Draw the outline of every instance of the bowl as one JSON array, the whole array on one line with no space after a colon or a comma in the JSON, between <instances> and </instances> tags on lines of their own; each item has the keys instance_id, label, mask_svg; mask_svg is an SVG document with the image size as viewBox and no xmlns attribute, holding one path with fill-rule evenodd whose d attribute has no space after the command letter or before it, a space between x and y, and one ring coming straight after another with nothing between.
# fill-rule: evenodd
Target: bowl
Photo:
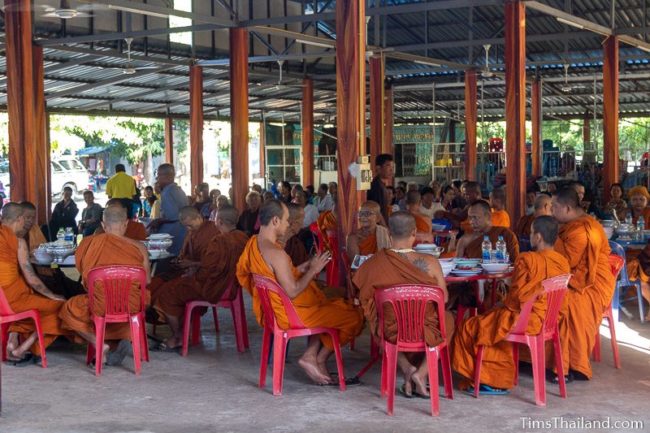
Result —
<instances>
[{"instance_id":1,"label":"bowl","mask_svg":"<svg viewBox=\"0 0 650 433\"><path fill-rule=\"evenodd\" d=\"M507 263L481 263L481 265L486 272L490 273L494 273L505 272L509 268L509 264Z\"/></svg>"},{"instance_id":2,"label":"bowl","mask_svg":"<svg viewBox=\"0 0 650 433\"><path fill-rule=\"evenodd\" d=\"M600 222L603 227L609 227L614 228L616 224L616 221L612 220L601 220Z\"/></svg>"},{"instance_id":3,"label":"bowl","mask_svg":"<svg viewBox=\"0 0 650 433\"><path fill-rule=\"evenodd\" d=\"M457 267L463 267L474 268L478 266L481 261L480 259L474 259L458 258L454 260Z\"/></svg>"},{"instance_id":4,"label":"bowl","mask_svg":"<svg viewBox=\"0 0 650 433\"><path fill-rule=\"evenodd\" d=\"M34 251L34 256L37 262L40 263L51 263L53 259L44 246L42 246L35 250Z\"/></svg>"},{"instance_id":5,"label":"bowl","mask_svg":"<svg viewBox=\"0 0 650 433\"><path fill-rule=\"evenodd\" d=\"M620 224L616 229L616 233L620 235L624 235L629 234L634 230L633 226L630 224Z\"/></svg>"},{"instance_id":6,"label":"bowl","mask_svg":"<svg viewBox=\"0 0 650 433\"><path fill-rule=\"evenodd\" d=\"M436 249L437 248L436 244L428 243L421 243L416 245L412 248L416 251L432 251Z\"/></svg>"},{"instance_id":7,"label":"bowl","mask_svg":"<svg viewBox=\"0 0 650 433\"><path fill-rule=\"evenodd\" d=\"M151 234L148 238L148 240L157 240L170 239L173 237L167 233L153 233L155 234Z\"/></svg>"},{"instance_id":8,"label":"bowl","mask_svg":"<svg viewBox=\"0 0 650 433\"><path fill-rule=\"evenodd\" d=\"M172 239L171 238L167 238L165 239L152 239L148 240L145 244L146 248L150 251L155 250L167 250L173 243Z\"/></svg>"},{"instance_id":9,"label":"bowl","mask_svg":"<svg viewBox=\"0 0 650 433\"><path fill-rule=\"evenodd\" d=\"M437 232L445 231L447 230L447 226L443 224L432 224L432 231Z\"/></svg>"},{"instance_id":10,"label":"bowl","mask_svg":"<svg viewBox=\"0 0 650 433\"><path fill-rule=\"evenodd\" d=\"M159 259L162 255L166 253L166 251L164 250L148 250L148 253L151 259Z\"/></svg>"},{"instance_id":11,"label":"bowl","mask_svg":"<svg viewBox=\"0 0 650 433\"><path fill-rule=\"evenodd\" d=\"M74 253L75 249L74 243L67 241L58 241L47 244L45 248L47 252L52 258L52 263L62 263L66 257Z\"/></svg>"}]
</instances>

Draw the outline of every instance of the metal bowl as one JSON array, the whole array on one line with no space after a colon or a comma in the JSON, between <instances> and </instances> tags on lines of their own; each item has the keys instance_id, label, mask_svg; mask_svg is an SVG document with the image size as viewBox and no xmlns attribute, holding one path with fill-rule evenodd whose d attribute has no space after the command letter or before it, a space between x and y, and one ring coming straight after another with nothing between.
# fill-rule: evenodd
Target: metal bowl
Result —
<instances>
[{"instance_id":1,"label":"metal bowl","mask_svg":"<svg viewBox=\"0 0 650 433\"><path fill-rule=\"evenodd\" d=\"M148 250L166 250L171 247L173 243L172 239L151 239L147 241L145 241L145 245Z\"/></svg>"},{"instance_id":2,"label":"metal bowl","mask_svg":"<svg viewBox=\"0 0 650 433\"><path fill-rule=\"evenodd\" d=\"M52 243L46 244L46 249L47 253L51 255L53 259L53 263L63 263L64 259L75 252L75 247L74 243L65 241L61 242L57 241Z\"/></svg>"},{"instance_id":3,"label":"metal bowl","mask_svg":"<svg viewBox=\"0 0 650 433\"><path fill-rule=\"evenodd\" d=\"M620 224L616 230L616 233L620 235L625 235L629 234L634 231L634 229L632 225L628 224Z\"/></svg>"}]
</instances>

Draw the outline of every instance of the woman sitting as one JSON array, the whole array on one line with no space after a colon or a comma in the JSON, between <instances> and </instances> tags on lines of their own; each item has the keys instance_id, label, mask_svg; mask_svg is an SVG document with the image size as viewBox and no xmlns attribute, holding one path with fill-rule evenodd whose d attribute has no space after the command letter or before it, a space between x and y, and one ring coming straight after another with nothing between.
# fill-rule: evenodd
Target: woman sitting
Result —
<instances>
[{"instance_id":1,"label":"woman sitting","mask_svg":"<svg viewBox=\"0 0 650 433\"><path fill-rule=\"evenodd\" d=\"M625 211L625 217L632 216L632 224L637 225L639 218L643 218L645 227L648 230L650 226L650 208L647 207L650 199L650 194L645 186L635 186L629 190L628 194L630 203L630 207Z\"/></svg>"},{"instance_id":2,"label":"woman sitting","mask_svg":"<svg viewBox=\"0 0 650 433\"><path fill-rule=\"evenodd\" d=\"M625 200L623 199L624 193L622 185L619 183L613 183L610 188L610 193L611 199L607 204L605 208L605 212L614 216L621 222L625 217L628 206Z\"/></svg>"},{"instance_id":3,"label":"woman sitting","mask_svg":"<svg viewBox=\"0 0 650 433\"><path fill-rule=\"evenodd\" d=\"M357 216L357 229L347 237L347 251L350 258L354 258L357 255L369 255L377 253L380 249L390 248L391 244L388 229L379 223L383 223L379 204L373 201L367 201L361 206Z\"/></svg>"}]
</instances>

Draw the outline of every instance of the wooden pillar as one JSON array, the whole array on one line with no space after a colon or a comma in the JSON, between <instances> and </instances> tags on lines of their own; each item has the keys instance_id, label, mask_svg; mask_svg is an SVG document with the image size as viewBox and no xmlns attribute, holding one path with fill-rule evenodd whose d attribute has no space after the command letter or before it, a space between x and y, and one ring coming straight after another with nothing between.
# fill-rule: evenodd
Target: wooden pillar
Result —
<instances>
[{"instance_id":1,"label":"wooden pillar","mask_svg":"<svg viewBox=\"0 0 650 433\"><path fill-rule=\"evenodd\" d=\"M465 178L472 181L477 179L476 173L477 161L477 76L475 70L467 70L465 73Z\"/></svg>"},{"instance_id":2,"label":"wooden pillar","mask_svg":"<svg viewBox=\"0 0 650 433\"><path fill-rule=\"evenodd\" d=\"M248 31L244 28L231 28L229 32L230 38L230 88L231 132L231 160L232 182L234 206L241 212L245 209L245 200L249 185L248 160L248 147L249 143L248 124L249 117L248 100Z\"/></svg>"},{"instance_id":3,"label":"wooden pillar","mask_svg":"<svg viewBox=\"0 0 650 433\"><path fill-rule=\"evenodd\" d=\"M203 84L202 67L193 64L190 68L190 155L191 159L190 166L192 188L203 182L203 126L204 122L203 111Z\"/></svg>"},{"instance_id":4,"label":"wooden pillar","mask_svg":"<svg viewBox=\"0 0 650 433\"><path fill-rule=\"evenodd\" d=\"M591 124L590 122L592 117L589 112L590 111L585 111L583 122L583 143L584 149L591 148Z\"/></svg>"},{"instance_id":5,"label":"wooden pillar","mask_svg":"<svg viewBox=\"0 0 650 433\"><path fill-rule=\"evenodd\" d=\"M394 125L393 106L393 90L391 86L387 86L384 91L384 136L382 146L382 153L394 154L393 141L393 129Z\"/></svg>"},{"instance_id":6,"label":"wooden pillar","mask_svg":"<svg viewBox=\"0 0 650 433\"><path fill-rule=\"evenodd\" d=\"M525 158L525 110L526 106L525 69L525 7L523 2L519 0L507 0L505 6L505 29L506 109L505 113L506 123L506 153L507 157L506 178L506 207L509 213L512 224L516 225L520 218L524 214L526 187Z\"/></svg>"},{"instance_id":7,"label":"wooden pillar","mask_svg":"<svg viewBox=\"0 0 650 433\"><path fill-rule=\"evenodd\" d=\"M173 119L170 117L166 117L164 120L164 129L165 151L165 162L170 164L174 164L173 151Z\"/></svg>"},{"instance_id":8,"label":"wooden pillar","mask_svg":"<svg viewBox=\"0 0 650 433\"><path fill-rule=\"evenodd\" d=\"M304 78L303 82L302 113L301 117L302 123L302 167L302 186L313 185L314 181L314 93L313 80Z\"/></svg>"},{"instance_id":9,"label":"wooden pillar","mask_svg":"<svg viewBox=\"0 0 650 433\"><path fill-rule=\"evenodd\" d=\"M617 36L611 36L606 38L604 45L603 86L603 133L604 137L603 166L603 202L606 203L609 199L609 193L611 184L619 182L619 144L618 131L619 109L619 45Z\"/></svg>"},{"instance_id":10,"label":"wooden pillar","mask_svg":"<svg viewBox=\"0 0 650 433\"><path fill-rule=\"evenodd\" d=\"M538 177L542 175L541 165L541 161L542 121L542 104L541 93L542 87L539 79L535 79L532 84L531 89L531 112L532 134L531 158L532 162L532 175Z\"/></svg>"},{"instance_id":11,"label":"wooden pillar","mask_svg":"<svg viewBox=\"0 0 650 433\"><path fill-rule=\"evenodd\" d=\"M357 0L336 0L336 66L337 88L337 130L338 154L337 158L338 180L338 196L336 206L338 226L338 236L341 253L345 245L345 240L353 228L354 216L359 204L356 182L349 171L349 166L357 161L358 154L365 153L365 33L365 1ZM342 261L339 265L341 287L345 284L345 268Z\"/></svg>"},{"instance_id":12,"label":"wooden pillar","mask_svg":"<svg viewBox=\"0 0 650 433\"><path fill-rule=\"evenodd\" d=\"M370 132L371 136L370 145L370 157L371 167L375 166L374 162L376 157L382 153L384 138L384 112L385 108L384 97L385 66L383 57L379 56L373 56L369 59L370 71Z\"/></svg>"}]
</instances>

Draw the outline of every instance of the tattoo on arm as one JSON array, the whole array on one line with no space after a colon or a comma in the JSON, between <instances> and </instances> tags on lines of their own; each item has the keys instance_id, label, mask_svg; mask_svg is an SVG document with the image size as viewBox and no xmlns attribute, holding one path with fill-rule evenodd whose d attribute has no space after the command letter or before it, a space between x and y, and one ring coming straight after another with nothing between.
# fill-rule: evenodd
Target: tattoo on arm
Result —
<instances>
[{"instance_id":1,"label":"tattoo on arm","mask_svg":"<svg viewBox=\"0 0 650 433\"><path fill-rule=\"evenodd\" d=\"M412 263L419 269L425 273L425 274L429 274L429 265L425 259L421 258L416 258Z\"/></svg>"},{"instance_id":2,"label":"tattoo on arm","mask_svg":"<svg viewBox=\"0 0 650 433\"><path fill-rule=\"evenodd\" d=\"M25 241L21 239L19 242L18 256L20 268L27 283L36 291L40 293L50 293L49 289L43 284L29 261L29 254L27 245Z\"/></svg>"}]
</instances>

